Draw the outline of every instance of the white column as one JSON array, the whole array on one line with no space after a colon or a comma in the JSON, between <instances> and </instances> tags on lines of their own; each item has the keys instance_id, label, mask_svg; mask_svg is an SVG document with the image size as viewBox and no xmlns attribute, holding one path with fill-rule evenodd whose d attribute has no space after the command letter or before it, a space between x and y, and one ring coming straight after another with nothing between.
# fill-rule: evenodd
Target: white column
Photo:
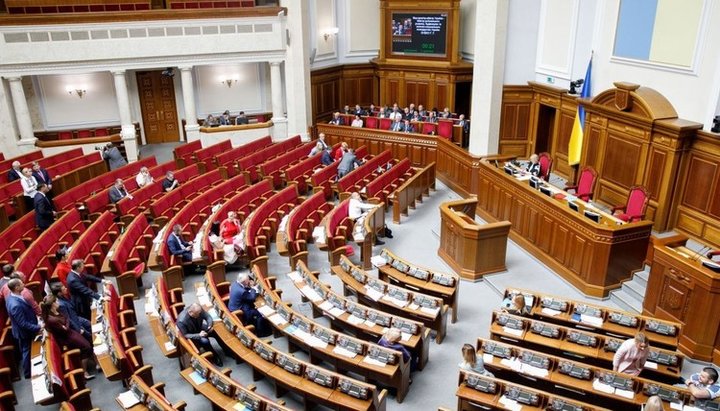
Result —
<instances>
[{"instance_id":1,"label":"white column","mask_svg":"<svg viewBox=\"0 0 720 411\"><path fill-rule=\"evenodd\" d=\"M311 5L315 2L291 0L281 0L280 5L287 8L286 24L289 35L289 44L286 48L285 67L285 93L287 101L287 127L289 136L300 135L305 140L309 140L308 128L311 124L311 107L309 50L311 50L310 41L310 34L312 30L310 22Z\"/></svg>"},{"instance_id":2,"label":"white column","mask_svg":"<svg viewBox=\"0 0 720 411\"><path fill-rule=\"evenodd\" d=\"M474 51L474 60L472 93L471 124L469 143L469 152L475 155L482 155L498 153L499 147L500 120L505 59L508 15L508 0L476 0L476 17Z\"/></svg>"},{"instance_id":3,"label":"white column","mask_svg":"<svg viewBox=\"0 0 720 411\"><path fill-rule=\"evenodd\" d=\"M138 150L135 127L132 123L132 119L126 79L124 70L112 71L113 76L120 119L121 127L121 137L124 143L128 161L136 161L138 158Z\"/></svg>"},{"instance_id":4,"label":"white column","mask_svg":"<svg viewBox=\"0 0 720 411\"><path fill-rule=\"evenodd\" d=\"M36 139L33 132L32 122L23 87L21 77L10 77L8 79L12 101L14 109L16 121L20 138L18 145L30 145L34 146Z\"/></svg>"},{"instance_id":5,"label":"white column","mask_svg":"<svg viewBox=\"0 0 720 411\"><path fill-rule=\"evenodd\" d=\"M284 114L283 94L281 68L282 61L270 61L270 74L271 88L272 110L273 114L272 116L274 136L276 140L286 139L288 137L287 130L287 119Z\"/></svg>"},{"instance_id":6,"label":"white column","mask_svg":"<svg viewBox=\"0 0 720 411\"><path fill-rule=\"evenodd\" d=\"M197 122L197 116L195 104L194 89L192 69L192 66L183 66L179 68L181 72L181 80L183 96L184 109L185 113L184 117L186 122L185 126L185 130L187 137L187 141L194 141L200 139L199 126Z\"/></svg>"}]
</instances>

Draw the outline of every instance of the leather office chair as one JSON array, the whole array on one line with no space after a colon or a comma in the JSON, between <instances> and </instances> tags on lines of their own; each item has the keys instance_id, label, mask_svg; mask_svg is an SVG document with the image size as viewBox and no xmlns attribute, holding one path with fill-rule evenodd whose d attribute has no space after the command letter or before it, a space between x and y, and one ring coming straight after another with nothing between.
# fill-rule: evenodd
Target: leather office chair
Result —
<instances>
[{"instance_id":1,"label":"leather office chair","mask_svg":"<svg viewBox=\"0 0 720 411\"><path fill-rule=\"evenodd\" d=\"M539 177L548 182L553 161L550 155L546 152L538 153L538 161L540 165L540 170Z\"/></svg>"},{"instance_id":2,"label":"leather office chair","mask_svg":"<svg viewBox=\"0 0 720 411\"><path fill-rule=\"evenodd\" d=\"M622 206L617 206L612 208L613 213L620 219L627 222L634 222L642 220L645 216L647 205L649 198L649 194L645 188L641 186L631 187L626 205Z\"/></svg>"},{"instance_id":3,"label":"leather office chair","mask_svg":"<svg viewBox=\"0 0 720 411\"><path fill-rule=\"evenodd\" d=\"M565 191L573 190L575 192L575 196L586 202L592 198L597 177L597 172L591 167L587 166L582 169L576 185L568 185L565 187Z\"/></svg>"}]
</instances>

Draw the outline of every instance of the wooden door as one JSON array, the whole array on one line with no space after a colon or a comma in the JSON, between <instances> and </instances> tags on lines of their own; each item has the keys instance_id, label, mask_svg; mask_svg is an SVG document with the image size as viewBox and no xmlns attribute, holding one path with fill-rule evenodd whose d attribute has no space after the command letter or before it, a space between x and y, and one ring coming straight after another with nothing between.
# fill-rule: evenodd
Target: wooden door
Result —
<instances>
[{"instance_id":1,"label":"wooden door","mask_svg":"<svg viewBox=\"0 0 720 411\"><path fill-rule=\"evenodd\" d=\"M143 121L144 131L147 143L177 142L180 138L179 133L173 78L161 75L162 71L137 72L138 88Z\"/></svg>"}]
</instances>

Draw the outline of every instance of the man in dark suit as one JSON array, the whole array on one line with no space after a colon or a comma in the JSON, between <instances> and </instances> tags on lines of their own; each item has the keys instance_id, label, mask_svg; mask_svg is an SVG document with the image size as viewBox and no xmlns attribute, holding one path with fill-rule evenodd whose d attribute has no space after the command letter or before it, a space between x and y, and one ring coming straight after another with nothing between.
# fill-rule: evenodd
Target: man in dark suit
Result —
<instances>
[{"instance_id":1,"label":"man in dark suit","mask_svg":"<svg viewBox=\"0 0 720 411\"><path fill-rule=\"evenodd\" d=\"M410 121L410 120L405 119L402 127L402 131L407 133L411 133L416 131L415 130L414 127Z\"/></svg>"},{"instance_id":2,"label":"man in dark suit","mask_svg":"<svg viewBox=\"0 0 720 411\"><path fill-rule=\"evenodd\" d=\"M23 175L22 174L21 163L18 161L14 161L12 164L11 168L9 171L7 176L8 182L12 182L21 179Z\"/></svg>"},{"instance_id":3,"label":"man in dark suit","mask_svg":"<svg viewBox=\"0 0 720 411\"><path fill-rule=\"evenodd\" d=\"M126 197L132 200L133 196L129 194L125 187L122 179L118 178L113 186L109 190L108 194L109 196L110 202L114 204L118 202L122 199Z\"/></svg>"},{"instance_id":4,"label":"man in dark suit","mask_svg":"<svg viewBox=\"0 0 720 411\"><path fill-rule=\"evenodd\" d=\"M55 282L50 285L51 294L56 297L59 305L59 313L66 317L70 326L70 328L78 332L89 341L92 341L92 334L90 321L79 316L72 302L68 289L60 282Z\"/></svg>"},{"instance_id":5,"label":"man in dark suit","mask_svg":"<svg viewBox=\"0 0 720 411\"><path fill-rule=\"evenodd\" d=\"M270 335L271 331L266 319L262 315L255 307L254 303L258 295L257 289L255 287L255 282L251 279L247 273L241 272L238 276L236 281L230 287L228 307L230 311L242 310L242 321L244 325L255 325L255 334L259 337L264 337Z\"/></svg>"},{"instance_id":6,"label":"man in dark suit","mask_svg":"<svg viewBox=\"0 0 720 411\"><path fill-rule=\"evenodd\" d=\"M102 283L102 279L84 272L84 264L83 260L77 259L72 261L71 265L72 271L68 274L67 281L67 286L70 291L73 304L78 315L83 318L90 320L91 314L91 307L93 300L101 300L101 295L88 286L89 282Z\"/></svg>"},{"instance_id":7,"label":"man in dark suit","mask_svg":"<svg viewBox=\"0 0 720 411\"><path fill-rule=\"evenodd\" d=\"M37 193L35 194L34 201L35 218L36 224L40 232L42 232L52 225L57 214L52 200L46 195L49 190L48 186L43 183L39 183L37 187Z\"/></svg>"},{"instance_id":8,"label":"man in dark suit","mask_svg":"<svg viewBox=\"0 0 720 411\"><path fill-rule=\"evenodd\" d=\"M6 306L12 325L12 334L19 347L21 354L21 364L25 379L31 378L30 355L30 351L33 340L42 328L38 321L37 317L31 306L26 302L20 294L24 288L23 282L18 279L13 279L8 282L8 286L11 292L6 301Z\"/></svg>"},{"instance_id":9,"label":"man in dark suit","mask_svg":"<svg viewBox=\"0 0 720 411\"><path fill-rule=\"evenodd\" d=\"M396 114L390 127L390 131L398 132L402 132L403 130L403 122L401 121L402 117L402 116Z\"/></svg>"},{"instance_id":10,"label":"man in dark suit","mask_svg":"<svg viewBox=\"0 0 720 411\"><path fill-rule=\"evenodd\" d=\"M197 348L212 352L214 363L219 367L223 367L223 362L218 352L213 348L209 338L215 336L213 329L213 319L199 304L193 303L182 311L177 318L176 324L181 334L195 344Z\"/></svg>"},{"instance_id":11,"label":"man in dark suit","mask_svg":"<svg viewBox=\"0 0 720 411\"><path fill-rule=\"evenodd\" d=\"M41 167L37 161L32 161L32 174L35 178L39 185L42 183L47 185L48 191L52 190L52 180L47 170Z\"/></svg>"},{"instance_id":12,"label":"man in dark suit","mask_svg":"<svg viewBox=\"0 0 720 411\"><path fill-rule=\"evenodd\" d=\"M464 114L460 114L458 118L458 120L457 125L461 127L462 127L463 133L469 133L470 123L469 121L465 119L465 115Z\"/></svg>"},{"instance_id":13,"label":"man in dark suit","mask_svg":"<svg viewBox=\"0 0 720 411\"><path fill-rule=\"evenodd\" d=\"M247 117L244 112L245 111L240 111L238 115L235 120L235 125L246 125L250 122L249 121Z\"/></svg>"},{"instance_id":14,"label":"man in dark suit","mask_svg":"<svg viewBox=\"0 0 720 411\"><path fill-rule=\"evenodd\" d=\"M529 162L526 169L527 173L528 173L536 177L539 176L539 175L541 171L539 162L539 158L537 154L532 154L529 159Z\"/></svg>"},{"instance_id":15,"label":"man in dark suit","mask_svg":"<svg viewBox=\"0 0 720 411\"><path fill-rule=\"evenodd\" d=\"M181 256L182 260L188 262L192 261L192 242L186 241L182 237L182 227L178 224L172 227L172 232L169 236L167 241L167 245L171 255L177 256Z\"/></svg>"},{"instance_id":16,"label":"man in dark suit","mask_svg":"<svg viewBox=\"0 0 720 411\"><path fill-rule=\"evenodd\" d=\"M329 122L329 124L336 125L341 125L343 122L339 112L335 112L333 115L333 117Z\"/></svg>"},{"instance_id":17,"label":"man in dark suit","mask_svg":"<svg viewBox=\"0 0 720 411\"><path fill-rule=\"evenodd\" d=\"M165 179L163 179L162 184L162 186L165 192L167 192L171 191L179 185L179 181L174 177L174 173L172 171L168 171L167 170Z\"/></svg>"}]
</instances>

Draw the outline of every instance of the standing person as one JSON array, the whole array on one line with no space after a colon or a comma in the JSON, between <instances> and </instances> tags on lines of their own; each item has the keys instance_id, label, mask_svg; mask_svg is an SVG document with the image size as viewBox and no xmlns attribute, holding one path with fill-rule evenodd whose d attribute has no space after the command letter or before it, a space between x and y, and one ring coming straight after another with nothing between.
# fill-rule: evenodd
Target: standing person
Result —
<instances>
[{"instance_id":1,"label":"standing person","mask_svg":"<svg viewBox=\"0 0 720 411\"><path fill-rule=\"evenodd\" d=\"M147 167L143 166L136 177L136 182L138 187L141 188L149 184L153 183L153 178L149 171Z\"/></svg>"},{"instance_id":2,"label":"standing person","mask_svg":"<svg viewBox=\"0 0 720 411\"><path fill-rule=\"evenodd\" d=\"M411 371L414 371L417 367L417 361L405 347L401 344L399 342L401 338L401 333L398 329L394 328L388 328L378 342L378 345L387 348L401 352L404 362L410 362Z\"/></svg>"},{"instance_id":3,"label":"standing person","mask_svg":"<svg viewBox=\"0 0 720 411\"><path fill-rule=\"evenodd\" d=\"M25 275L19 271L15 271L9 276L9 280L16 279L20 281L23 286L20 292L20 296L29 304L36 316L40 316L41 312L39 305L35 299L33 292L29 288L25 287L26 279ZM7 281L0 290L0 293L5 302L6 303L12 292L10 286L10 281Z\"/></svg>"},{"instance_id":4,"label":"standing person","mask_svg":"<svg viewBox=\"0 0 720 411\"><path fill-rule=\"evenodd\" d=\"M36 335L40 332L42 328L33 309L21 295L24 286L23 282L18 279L12 279L7 283L11 293L6 300L6 307L11 320L12 330L12 334L17 343L21 353L21 366L26 379L31 378L30 353L32 342Z\"/></svg>"},{"instance_id":5,"label":"standing person","mask_svg":"<svg viewBox=\"0 0 720 411\"><path fill-rule=\"evenodd\" d=\"M42 312L42 317L45 324L45 328L54 336L60 346L64 346L70 349L78 349L80 352L81 363L84 370L84 376L86 380L96 377L89 373L90 363L94 356L92 344L77 331L71 328L68 318L62 315L59 311L59 304L56 297L52 295L46 296L41 304Z\"/></svg>"},{"instance_id":6,"label":"standing person","mask_svg":"<svg viewBox=\"0 0 720 411\"><path fill-rule=\"evenodd\" d=\"M210 339L211 337L216 338L213 328L213 319L199 304L194 303L187 307L178 315L176 323L181 334L186 338L190 340L200 349L212 352L215 365L219 367L223 367L223 362L218 352L212 346Z\"/></svg>"},{"instance_id":7,"label":"standing person","mask_svg":"<svg viewBox=\"0 0 720 411\"><path fill-rule=\"evenodd\" d=\"M700 400L708 399L713 400L720 397L720 386L718 383L718 373L713 367L706 367L699 373L692 374L685 382L693 398Z\"/></svg>"},{"instance_id":8,"label":"standing person","mask_svg":"<svg viewBox=\"0 0 720 411\"><path fill-rule=\"evenodd\" d=\"M179 184L179 181L174 177L174 173L171 171L167 171L166 173L166 177L164 178L162 182L162 186L165 192L167 192L171 191L176 188Z\"/></svg>"},{"instance_id":9,"label":"standing person","mask_svg":"<svg viewBox=\"0 0 720 411\"><path fill-rule=\"evenodd\" d=\"M48 191L52 190L52 180L47 170L41 167L38 161L32 161L32 174L38 183L38 184L43 183L47 185Z\"/></svg>"},{"instance_id":10,"label":"standing person","mask_svg":"<svg viewBox=\"0 0 720 411\"><path fill-rule=\"evenodd\" d=\"M11 168L8 172L7 176L8 182L12 182L20 179L24 176L23 175L21 167L21 163L18 161L14 161L11 166Z\"/></svg>"},{"instance_id":11,"label":"standing person","mask_svg":"<svg viewBox=\"0 0 720 411\"><path fill-rule=\"evenodd\" d=\"M332 156L332 147L328 146L323 152L322 156L321 157L321 163L326 166L331 164L335 161Z\"/></svg>"},{"instance_id":12,"label":"standing person","mask_svg":"<svg viewBox=\"0 0 720 411\"><path fill-rule=\"evenodd\" d=\"M66 286L67 284L67 278L68 274L72 271L72 267L68 261L68 257L67 255L68 251L66 247L61 247L56 251L55 256L56 260L56 264L53 276L59 279L62 284Z\"/></svg>"},{"instance_id":13,"label":"standing person","mask_svg":"<svg viewBox=\"0 0 720 411\"><path fill-rule=\"evenodd\" d=\"M318 136L318 143L322 144L323 151L329 147L326 141L326 137L325 133L320 133Z\"/></svg>"},{"instance_id":14,"label":"standing person","mask_svg":"<svg viewBox=\"0 0 720 411\"><path fill-rule=\"evenodd\" d=\"M477 357L474 347L470 344L465 343L462 348L462 353L463 361L459 364L459 368L463 370L472 371L481 375L491 377L495 376L484 368L484 363L482 359Z\"/></svg>"},{"instance_id":15,"label":"standing person","mask_svg":"<svg viewBox=\"0 0 720 411\"><path fill-rule=\"evenodd\" d=\"M613 370L622 373L637 376L641 373L649 354L649 343L644 333L638 332L633 339L629 339L622 343L616 352L613 359Z\"/></svg>"},{"instance_id":16,"label":"standing person","mask_svg":"<svg viewBox=\"0 0 720 411\"><path fill-rule=\"evenodd\" d=\"M37 191L34 198L33 208L35 212L35 221L38 228L39 232L43 232L52 225L57 214L53 201L46 195L49 190L48 186L41 182L37 187Z\"/></svg>"},{"instance_id":17,"label":"standing person","mask_svg":"<svg viewBox=\"0 0 720 411\"><path fill-rule=\"evenodd\" d=\"M38 184L34 177L32 176L32 172L30 168L22 168L22 177L20 180L23 191L25 202L25 211L34 210L34 197L37 192L37 188Z\"/></svg>"},{"instance_id":18,"label":"standing person","mask_svg":"<svg viewBox=\"0 0 720 411\"><path fill-rule=\"evenodd\" d=\"M230 287L228 307L230 311L242 310L242 321L244 325L254 325L257 337L264 337L270 335L271 331L266 319L262 315L255 307L254 303L258 295L258 292L255 283L246 272L239 273L236 281Z\"/></svg>"},{"instance_id":19,"label":"standing person","mask_svg":"<svg viewBox=\"0 0 720 411\"><path fill-rule=\"evenodd\" d=\"M114 144L110 142L102 148L102 155L103 159L108 160L109 164L110 171L114 170L123 166L127 165L127 162L120 152L118 148L113 145Z\"/></svg>"},{"instance_id":20,"label":"standing person","mask_svg":"<svg viewBox=\"0 0 720 411\"><path fill-rule=\"evenodd\" d=\"M346 142L342 142L340 146L335 152L334 155L334 160L340 160L343 156L348 150L349 146Z\"/></svg>"},{"instance_id":21,"label":"standing person","mask_svg":"<svg viewBox=\"0 0 720 411\"><path fill-rule=\"evenodd\" d=\"M91 324L89 320L78 315L71 299L69 291L66 286L58 282L54 282L50 287L51 294L56 297L59 305L58 311L64 316L67 317L71 328L79 333L89 341L92 341L92 333Z\"/></svg>"},{"instance_id":22,"label":"standing person","mask_svg":"<svg viewBox=\"0 0 720 411\"><path fill-rule=\"evenodd\" d=\"M341 178L346 175L351 171L357 166L361 165L361 162L357 158L354 153L354 149L348 149L348 151L343 154L340 160L338 167L338 178Z\"/></svg>"},{"instance_id":23,"label":"standing person","mask_svg":"<svg viewBox=\"0 0 720 411\"><path fill-rule=\"evenodd\" d=\"M127 190L124 186L124 182L121 178L117 178L113 186L109 189L108 193L110 202L114 204L126 197L132 199L133 197Z\"/></svg>"},{"instance_id":24,"label":"standing person","mask_svg":"<svg viewBox=\"0 0 720 411\"><path fill-rule=\"evenodd\" d=\"M67 281L67 286L71 293L73 304L79 316L86 319L90 320L91 316L91 307L93 300L100 300L102 295L92 289L87 285L92 282L97 283L102 283L102 279L84 272L85 265L83 260L77 259L72 261L71 265L72 271L68 274Z\"/></svg>"}]
</instances>

